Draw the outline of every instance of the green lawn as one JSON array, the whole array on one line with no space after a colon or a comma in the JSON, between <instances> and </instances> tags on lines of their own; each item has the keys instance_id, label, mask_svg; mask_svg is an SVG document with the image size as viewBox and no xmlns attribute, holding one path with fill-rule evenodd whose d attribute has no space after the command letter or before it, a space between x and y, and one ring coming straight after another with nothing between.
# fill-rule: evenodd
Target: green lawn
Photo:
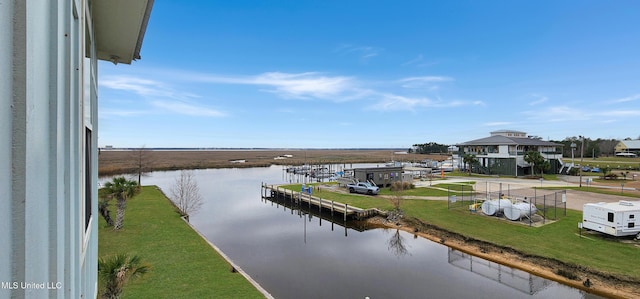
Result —
<instances>
[{"instance_id":1,"label":"green lawn","mask_svg":"<svg viewBox=\"0 0 640 299\"><path fill-rule=\"evenodd\" d=\"M574 190L594 193L610 195L616 195L629 197L636 198L640 198L639 194L630 193L626 191L622 192L620 188L611 188L589 187L584 186L582 187L545 187L541 189L550 190Z\"/></svg>"},{"instance_id":2,"label":"green lawn","mask_svg":"<svg viewBox=\"0 0 640 299\"><path fill-rule=\"evenodd\" d=\"M229 264L194 231L182 221L166 197L154 186L144 186L142 191L128 202L126 212L123 231L114 232L111 227L107 227L101 216L99 223L99 258L117 253L126 253L140 255L143 261L151 265L152 269L141 279L132 281L125 288L123 298L264 298L264 296L239 273L231 273ZM112 205L112 217L115 217L115 201Z\"/></svg>"},{"instance_id":3,"label":"green lawn","mask_svg":"<svg viewBox=\"0 0 640 299\"><path fill-rule=\"evenodd\" d=\"M640 253L637 245L618 242L612 238L608 238L598 234L590 234L586 237L580 238L579 231L577 224L582 221L582 211L567 210L567 215L559 217L559 221L536 228L514 223L507 220L484 216L479 213L471 213L465 208L448 210L446 200L424 200L404 199L401 204L406 216L416 218L426 223L432 224L450 231L495 244L510 247L526 254L552 258L573 264L610 273L619 277L629 277L636 280L640 280L640 269L635 261L640 257ZM328 190L318 192L314 191L314 195L327 199L341 202L361 208L378 208L382 210L390 210L394 207L388 200L379 196L365 196L335 193ZM287 185L287 189L299 191L301 185ZM559 215L564 212L558 211Z\"/></svg>"},{"instance_id":4,"label":"green lawn","mask_svg":"<svg viewBox=\"0 0 640 299\"><path fill-rule=\"evenodd\" d=\"M575 164L581 164L582 166L599 167L599 168L610 167L614 173L621 171L634 170L640 170L640 158L632 158L610 157L602 157L594 159L585 157L581 163L579 159L575 159ZM570 161L566 157L564 161Z\"/></svg>"},{"instance_id":5,"label":"green lawn","mask_svg":"<svg viewBox=\"0 0 640 299\"><path fill-rule=\"evenodd\" d=\"M567 210L567 216L559 217L559 221L539 227L531 227L494 217L487 217L477 213L471 213L465 209L457 209L447 210L447 201L405 200L402 204L407 216L414 217L423 221L466 236L496 244L513 248L524 253L557 259L565 262L611 273L617 276L625 276L640 280L640 270L634 262L640 255L637 246L618 242L600 235L590 235L586 238L580 238L577 224L582 221L582 211Z\"/></svg>"},{"instance_id":6,"label":"green lawn","mask_svg":"<svg viewBox=\"0 0 640 299\"><path fill-rule=\"evenodd\" d=\"M488 175L472 173L470 176L467 172L463 172L456 170L452 171L454 172L448 172L446 173L446 177L496 177L496 175ZM542 175L545 180L558 180L557 175L555 174L546 174L546 173ZM514 177L516 176L510 175L499 175L502 177ZM536 173L536 176L539 176L541 174Z\"/></svg>"}]
</instances>

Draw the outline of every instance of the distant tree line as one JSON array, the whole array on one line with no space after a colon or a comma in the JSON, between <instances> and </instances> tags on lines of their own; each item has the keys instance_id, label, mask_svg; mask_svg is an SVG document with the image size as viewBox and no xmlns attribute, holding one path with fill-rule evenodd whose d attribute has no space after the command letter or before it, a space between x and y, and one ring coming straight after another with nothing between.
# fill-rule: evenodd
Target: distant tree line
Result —
<instances>
[{"instance_id":1,"label":"distant tree line","mask_svg":"<svg viewBox=\"0 0 640 299\"><path fill-rule=\"evenodd\" d=\"M577 157L583 156L584 157L595 158L603 156L615 156L615 146L618 144L619 140L613 139L603 139L599 138L594 140L590 138L586 137L581 138L581 136L574 136L572 137L567 137L561 141L552 141L552 142L564 145L562 155L570 158L572 149L570 144L575 143L576 146L574 152L574 156Z\"/></svg>"},{"instance_id":2,"label":"distant tree line","mask_svg":"<svg viewBox=\"0 0 640 299\"><path fill-rule=\"evenodd\" d=\"M431 142L427 143L419 144L415 144L407 151L412 152L420 154L428 154L443 153L447 153L448 151L448 146L434 142Z\"/></svg>"}]
</instances>

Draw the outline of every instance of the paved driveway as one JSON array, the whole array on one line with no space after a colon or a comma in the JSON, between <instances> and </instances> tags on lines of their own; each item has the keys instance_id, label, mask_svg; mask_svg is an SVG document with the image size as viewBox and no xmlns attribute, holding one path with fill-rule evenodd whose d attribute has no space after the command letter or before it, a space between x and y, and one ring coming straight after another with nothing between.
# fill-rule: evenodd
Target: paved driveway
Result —
<instances>
[{"instance_id":1,"label":"paved driveway","mask_svg":"<svg viewBox=\"0 0 640 299\"><path fill-rule=\"evenodd\" d=\"M519 198L548 195L550 200L560 200L552 194L559 190L537 190L533 187L566 187L570 186L577 187L579 183L579 177L568 177L562 177L558 180L551 181L547 180L504 178L453 177L442 180L433 181L432 184L447 183L455 183L472 181L476 182L475 187L475 191L495 194L501 193ZM602 194L572 190L566 190L567 208L582 211L584 203L609 202L617 202L621 200L626 200L635 201L639 199L622 196ZM430 186L429 181L416 182L416 186Z\"/></svg>"}]
</instances>

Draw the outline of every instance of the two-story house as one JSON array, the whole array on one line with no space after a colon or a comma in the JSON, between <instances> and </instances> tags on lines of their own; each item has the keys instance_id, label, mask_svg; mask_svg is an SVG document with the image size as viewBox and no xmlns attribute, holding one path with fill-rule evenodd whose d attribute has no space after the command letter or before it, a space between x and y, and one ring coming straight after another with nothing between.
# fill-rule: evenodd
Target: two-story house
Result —
<instances>
[{"instance_id":1,"label":"two-story house","mask_svg":"<svg viewBox=\"0 0 640 299\"><path fill-rule=\"evenodd\" d=\"M532 173L532 166L524 160L524 153L531 151L538 151L550 164L549 172L556 173L560 173L562 166L562 144L545 141L535 137L527 136L526 132L507 130L498 130L490 133L489 137L468 141L457 145L460 149L460 156L467 154L475 155L479 165L473 171L486 174L512 175L517 176L527 175Z\"/></svg>"}]
</instances>

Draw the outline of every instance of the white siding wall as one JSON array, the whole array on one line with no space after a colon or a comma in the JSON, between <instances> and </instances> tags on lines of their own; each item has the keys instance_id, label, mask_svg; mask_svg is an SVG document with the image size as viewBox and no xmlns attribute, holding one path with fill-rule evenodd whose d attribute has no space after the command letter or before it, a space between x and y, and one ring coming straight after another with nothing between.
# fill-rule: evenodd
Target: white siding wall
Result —
<instances>
[{"instance_id":1,"label":"white siding wall","mask_svg":"<svg viewBox=\"0 0 640 299\"><path fill-rule=\"evenodd\" d=\"M0 298L94 298L96 294L97 266L97 131L96 91L90 92L91 111L87 121L92 123L94 132L90 141L91 171L85 173L85 120L83 116L83 66L82 61L85 56L84 35L84 1L69 0L65 1L41 0L13 1L0 0L0 106L0 203L3 207L0 211L0 266L0 283L7 283L0 290ZM85 232L85 179L89 179L91 194L91 221L89 227ZM45 289L36 288L34 284L44 284ZM31 287L23 288L23 283L33 283ZM15 281L19 286L13 289Z\"/></svg>"},{"instance_id":2,"label":"white siding wall","mask_svg":"<svg viewBox=\"0 0 640 299\"><path fill-rule=\"evenodd\" d=\"M499 153L501 157L509 157L509 145L499 145Z\"/></svg>"},{"instance_id":3,"label":"white siding wall","mask_svg":"<svg viewBox=\"0 0 640 299\"><path fill-rule=\"evenodd\" d=\"M12 86L10 78L4 77L12 73L13 33L12 28L13 6L10 1L0 0L0 46L0 79L0 191L2 195L0 197L0 203L3 207L0 211L0 227L4 229L0 234L0 262L3 266L0 269L0 282L7 282L12 280L12 269L8 254L12 252L13 238L11 233L13 230L11 217L6 211L10 210L12 199L12 185L11 160L12 144L10 141L12 134L12 111L11 107L12 103ZM0 297L4 297L5 293L1 290Z\"/></svg>"}]
</instances>

